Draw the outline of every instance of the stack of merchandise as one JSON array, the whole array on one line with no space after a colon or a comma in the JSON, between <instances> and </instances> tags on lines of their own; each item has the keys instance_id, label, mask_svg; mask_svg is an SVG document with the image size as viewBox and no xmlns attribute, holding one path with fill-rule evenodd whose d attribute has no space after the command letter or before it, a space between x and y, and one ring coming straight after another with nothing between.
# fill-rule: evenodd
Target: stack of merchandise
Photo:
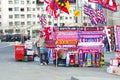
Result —
<instances>
[{"instance_id":1,"label":"stack of merchandise","mask_svg":"<svg viewBox=\"0 0 120 80\"><path fill-rule=\"evenodd\" d=\"M120 52L116 52L116 55L114 59L113 57L110 61L110 64L108 68L107 67L107 72L110 73L118 75L120 75L120 66L119 68L120 62Z\"/></svg>"},{"instance_id":2,"label":"stack of merchandise","mask_svg":"<svg viewBox=\"0 0 120 80\"><path fill-rule=\"evenodd\" d=\"M34 53L32 42L30 40L26 40L28 41L25 41L25 46L26 52L24 56L24 61L33 61L33 57Z\"/></svg>"},{"instance_id":3,"label":"stack of merchandise","mask_svg":"<svg viewBox=\"0 0 120 80\"><path fill-rule=\"evenodd\" d=\"M79 60L79 66L83 67L84 66L92 66L99 67L104 65L104 46L103 42L104 30L103 32L104 28L102 27L80 27L78 31L78 42L79 40L78 44Z\"/></svg>"},{"instance_id":4,"label":"stack of merchandise","mask_svg":"<svg viewBox=\"0 0 120 80\"><path fill-rule=\"evenodd\" d=\"M56 30L56 48L59 50L57 51L58 57L58 65L71 66L78 65L78 55L77 48L78 38L77 27L58 27Z\"/></svg>"},{"instance_id":5,"label":"stack of merchandise","mask_svg":"<svg viewBox=\"0 0 120 80\"><path fill-rule=\"evenodd\" d=\"M116 49L115 58L111 59L110 61L110 65L107 69L108 74L109 73L112 73L118 75L120 75L120 66L119 68L120 62L120 25L116 25L115 27L114 25L114 31L115 39L115 43ZM112 35L111 34L111 36L112 36Z\"/></svg>"}]
</instances>

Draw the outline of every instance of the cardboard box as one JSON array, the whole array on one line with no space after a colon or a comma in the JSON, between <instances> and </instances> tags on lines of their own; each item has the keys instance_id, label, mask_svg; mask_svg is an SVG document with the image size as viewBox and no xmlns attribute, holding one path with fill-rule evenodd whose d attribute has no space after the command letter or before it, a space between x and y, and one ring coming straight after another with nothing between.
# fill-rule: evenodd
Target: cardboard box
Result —
<instances>
[{"instance_id":1,"label":"cardboard box","mask_svg":"<svg viewBox=\"0 0 120 80\"><path fill-rule=\"evenodd\" d=\"M108 67L107 68L107 72L109 73L113 73L113 70L114 66L110 66Z\"/></svg>"},{"instance_id":2,"label":"cardboard box","mask_svg":"<svg viewBox=\"0 0 120 80\"><path fill-rule=\"evenodd\" d=\"M30 40L26 40L28 41L25 41L25 48L28 49L32 49L33 47L32 42Z\"/></svg>"},{"instance_id":3,"label":"cardboard box","mask_svg":"<svg viewBox=\"0 0 120 80\"><path fill-rule=\"evenodd\" d=\"M110 66L118 66L118 59L114 58L113 57L110 61Z\"/></svg>"},{"instance_id":4,"label":"cardboard box","mask_svg":"<svg viewBox=\"0 0 120 80\"><path fill-rule=\"evenodd\" d=\"M33 55L34 53L34 51L32 50L27 50L27 55Z\"/></svg>"},{"instance_id":5,"label":"cardboard box","mask_svg":"<svg viewBox=\"0 0 120 80\"><path fill-rule=\"evenodd\" d=\"M114 67L113 70L113 74L120 75L120 67Z\"/></svg>"},{"instance_id":6,"label":"cardboard box","mask_svg":"<svg viewBox=\"0 0 120 80\"><path fill-rule=\"evenodd\" d=\"M120 58L120 51L118 52L116 52L115 55L116 58Z\"/></svg>"}]
</instances>

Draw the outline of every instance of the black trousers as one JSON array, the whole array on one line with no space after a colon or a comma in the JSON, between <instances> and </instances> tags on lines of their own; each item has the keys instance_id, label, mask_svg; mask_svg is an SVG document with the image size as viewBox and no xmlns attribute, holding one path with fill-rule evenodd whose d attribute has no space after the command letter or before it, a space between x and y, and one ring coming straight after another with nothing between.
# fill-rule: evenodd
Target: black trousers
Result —
<instances>
[{"instance_id":1,"label":"black trousers","mask_svg":"<svg viewBox=\"0 0 120 80\"><path fill-rule=\"evenodd\" d=\"M40 63L42 63L46 62L48 65L48 54L46 53L40 53Z\"/></svg>"}]
</instances>

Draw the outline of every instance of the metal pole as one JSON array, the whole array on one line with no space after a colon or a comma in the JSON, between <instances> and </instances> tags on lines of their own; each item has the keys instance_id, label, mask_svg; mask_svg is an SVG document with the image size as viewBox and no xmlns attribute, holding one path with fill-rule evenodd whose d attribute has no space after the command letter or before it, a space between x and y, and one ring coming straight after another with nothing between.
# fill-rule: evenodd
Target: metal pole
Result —
<instances>
[{"instance_id":1,"label":"metal pole","mask_svg":"<svg viewBox=\"0 0 120 80\"><path fill-rule=\"evenodd\" d=\"M57 56L58 48L56 48L56 69L57 67L57 61L58 63Z\"/></svg>"},{"instance_id":2,"label":"metal pole","mask_svg":"<svg viewBox=\"0 0 120 80\"><path fill-rule=\"evenodd\" d=\"M79 9L78 8L78 0L76 0L75 10ZM78 19L79 18L75 17L75 23L78 23Z\"/></svg>"}]
</instances>

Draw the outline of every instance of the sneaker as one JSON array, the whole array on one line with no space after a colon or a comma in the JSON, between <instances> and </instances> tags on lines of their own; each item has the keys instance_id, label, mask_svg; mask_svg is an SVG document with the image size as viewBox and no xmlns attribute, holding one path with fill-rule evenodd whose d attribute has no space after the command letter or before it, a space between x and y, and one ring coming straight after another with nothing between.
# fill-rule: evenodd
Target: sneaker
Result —
<instances>
[{"instance_id":1,"label":"sneaker","mask_svg":"<svg viewBox=\"0 0 120 80\"><path fill-rule=\"evenodd\" d=\"M42 65L43 65L43 63L39 64Z\"/></svg>"},{"instance_id":2,"label":"sneaker","mask_svg":"<svg viewBox=\"0 0 120 80\"><path fill-rule=\"evenodd\" d=\"M46 61L44 64L45 65L47 65Z\"/></svg>"}]
</instances>

